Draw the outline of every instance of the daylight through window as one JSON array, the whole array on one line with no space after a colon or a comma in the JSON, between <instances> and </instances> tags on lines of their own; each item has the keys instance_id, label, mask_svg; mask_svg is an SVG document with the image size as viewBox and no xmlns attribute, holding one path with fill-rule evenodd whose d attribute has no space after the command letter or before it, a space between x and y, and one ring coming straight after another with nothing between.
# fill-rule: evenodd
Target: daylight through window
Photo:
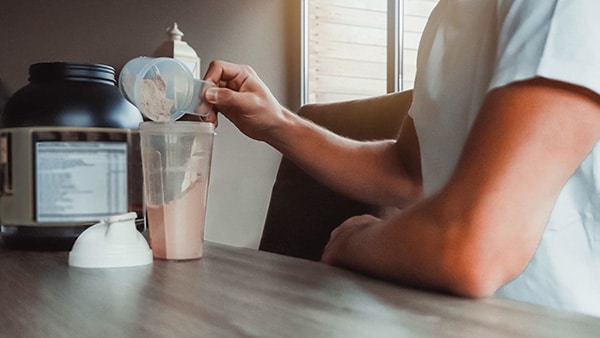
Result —
<instances>
[{"instance_id":1,"label":"daylight through window","mask_svg":"<svg viewBox=\"0 0 600 338\"><path fill-rule=\"evenodd\" d=\"M416 64L416 50L427 19L437 0L303 0L303 32L304 36L303 77L303 103L330 102L381 95L394 90L405 90L413 87ZM394 58L390 58L390 51L397 51ZM396 84L390 90L390 80ZM388 79L392 75L395 79Z\"/></svg>"}]
</instances>

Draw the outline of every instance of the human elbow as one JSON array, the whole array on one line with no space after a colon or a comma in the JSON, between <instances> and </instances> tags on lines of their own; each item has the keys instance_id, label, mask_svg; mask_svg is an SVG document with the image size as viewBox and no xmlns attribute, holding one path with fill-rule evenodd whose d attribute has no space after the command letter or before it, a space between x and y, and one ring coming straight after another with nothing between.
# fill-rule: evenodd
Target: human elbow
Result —
<instances>
[{"instance_id":1,"label":"human elbow","mask_svg":"<svg viewBox=\"0 0 600 338\"><path fill-rule=\"evenodd\" d=\"M444 239L441 244L441 271L446 283L446 290L450 293L469 298L480 298L493 296L497 290L520 274L525 269L535 250L534 242L521 235L516 236L511 232L503 231L504 223L498 223L498 217L489 217L489 213L477 213L478 217L464 217L456 222L450 222L451 226L446 229Z\"/></svg>"},{"instance_id":2,"label":"human elbow","mask_svg":"<svg viewBox=\"0 0 600 338\"><path fill-rule=\"evenodd\" d=\"M493 255L488 252L467 252L456 258L449 268L448 277L449 275L448 291L456 295L469 298L486 298L494 295L497 290L507 282L516 276L522 269L521 265L507 263L506 259L492 259Z\"/></svg>"},{"instance_id":3,"label":"human elbow","mask_svg":"<svg viewBox=\"0 0 600 338\"><path fill-rule=\"evenodd\" d=\"M492 296L501 285L492 278L490 276L491 274L488 268L481 268L473 266L463 267L460 272L455 270L455 273L459 276L455 276L449 290L452 293L459 296L469 298L484 298Z\"/></svg>"}]
</instances>

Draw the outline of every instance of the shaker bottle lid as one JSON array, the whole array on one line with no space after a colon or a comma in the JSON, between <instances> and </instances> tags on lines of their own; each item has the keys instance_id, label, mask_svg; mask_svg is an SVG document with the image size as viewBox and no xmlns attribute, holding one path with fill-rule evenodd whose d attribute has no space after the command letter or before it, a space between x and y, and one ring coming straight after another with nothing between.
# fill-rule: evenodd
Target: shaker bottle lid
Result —
<instances>
[{"instance_id":1,"label":"shaker bottle lid","mask_svg":"<svg viewBox=\"0 0 600 338\"><path fill-rule=\"evenodd\" d=\"M77 238L69 255L68 262L70 266L86 268L100 268L127 267L145 265L151 264L153 260L151 251L146 240L136 228L134 221L137 215L134 211L123 215L113 216L94 225L87 229Z\"/></svg>"}]
</instances>

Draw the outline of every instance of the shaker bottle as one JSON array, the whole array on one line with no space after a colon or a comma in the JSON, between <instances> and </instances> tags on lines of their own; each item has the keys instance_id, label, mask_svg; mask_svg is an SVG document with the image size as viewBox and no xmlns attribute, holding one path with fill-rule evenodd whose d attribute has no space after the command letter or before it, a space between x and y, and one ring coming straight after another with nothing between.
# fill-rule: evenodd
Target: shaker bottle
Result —
<instances>
[{"instance_id":1,"label":"shaker bottle","mask_svg":"<svg viewBox=\"0 0 600 338\"><path fill-rule=\"evenodd\" d=\"M150 121L139 124L145 196L146 216L150 239L150 244L155 258L177 260L196 259L202 257L205 216L214 132L214 127L212 123L175 121L165 122L155 122Z\"/></svg>"}]
</instances>

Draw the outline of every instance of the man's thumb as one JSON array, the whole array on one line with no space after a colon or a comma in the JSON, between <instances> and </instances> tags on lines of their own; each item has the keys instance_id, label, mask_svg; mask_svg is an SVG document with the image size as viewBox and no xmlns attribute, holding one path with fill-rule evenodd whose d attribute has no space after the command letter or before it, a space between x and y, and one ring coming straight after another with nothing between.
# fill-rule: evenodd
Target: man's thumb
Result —
<instances>
[{"instance_id":1,"label":"man's thumb","mask_svg":"<svg viewBox=\"0 0 600 338\"><path fill-rule=\"evenodd\" d=\"M228 105L229 102L231 98L231 91L225 88L223 88L214 87L206 90L205 94L205 98L207 102L217 105L221 104Z\"/></svg>"}]
</instances>

